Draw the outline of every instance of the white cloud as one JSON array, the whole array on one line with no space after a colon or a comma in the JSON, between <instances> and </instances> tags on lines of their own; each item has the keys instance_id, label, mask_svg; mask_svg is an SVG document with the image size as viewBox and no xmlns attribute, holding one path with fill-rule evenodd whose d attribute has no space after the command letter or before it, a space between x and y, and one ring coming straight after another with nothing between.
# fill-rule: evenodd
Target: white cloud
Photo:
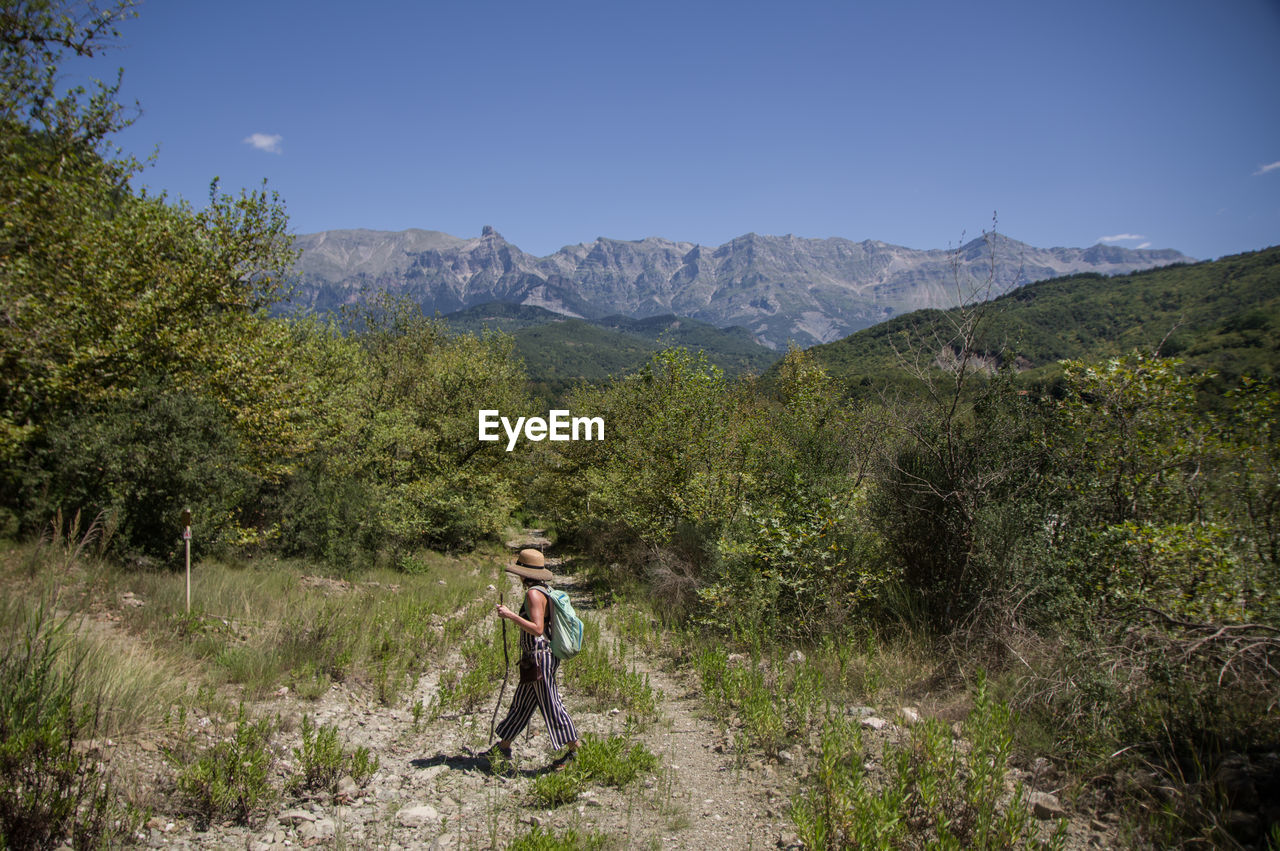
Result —
<instances>
[{"instance_id":1,"label":"white cloud","mask_svg":"<svg viewBox=\"0 0 1280 851\"><path fill-rule=\"evenodd\" d=\"M1272 163L1261 166L1254 174L1255 176L1264 174L1280 168L1280 160Z\"/></svg>"},{"instance_id":2,"label":"white cloud","mask_svg":"<svg viewBox=\"0 0 1280 851\"><path fill-rule=\"evenodd\" d=\"M243 142L250 145L259 150L276 154L282 154L282 148L283 136L272 134L254 133L244 139Z\"/></svg>"},{"instance_id":3,"label":"white cloud","mask_svg":"<svg viewBox=\"0 0 1280 851\"><path fill-rule=\"evenodd\" d=\"M1098 238L1098 242L1106 243L1113 242L1137 240L1146 239L1143 235L1123 233L1109 236L1103 236Z\"/></svg>"},{"instance_id":4,"label":"white cloud","mask_svg":"<svg viewBox=\"0 0 1280 851\"><path fill-rule=\"evenodd\" d=\"M1146 249L1151 247L1152 243L1150 242L1144 242L1135 247L1138 249Z\"/></svg>"}]
</instances>

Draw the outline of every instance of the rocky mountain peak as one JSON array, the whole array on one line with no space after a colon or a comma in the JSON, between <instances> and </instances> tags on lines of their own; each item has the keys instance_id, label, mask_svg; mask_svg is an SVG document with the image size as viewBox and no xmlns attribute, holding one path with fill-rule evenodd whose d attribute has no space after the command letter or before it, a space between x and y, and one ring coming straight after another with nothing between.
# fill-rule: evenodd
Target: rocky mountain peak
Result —
<instances>
[{"instance_id":1,"label":"rocky mountain peak","mask_svg":"<svg viewBox=\"0 0 1280 851\"><path fill-rule=\"evenodd\" d=\"M596 318L617 314L639 319L664 314L687 316L725 328L739 325L773 348L784 349L791 342L806 346L838 339L897 314L922 308L953 306L955 294L983 289L982 297L993 297L1029 282L1085 271L1113 275L1192 259L1173 250L1138 250L1109 246L1040 249L994 232L951 250L915 250L874 240L816 239L748 233L716 248L652 237L630 242L600 237L590 243L567 246L545 258L532 257L504 239L490 224L484 226L479 237L466 240L431 231L335 231L299 236L298 299L306 307L324 311L360 298L370 288L397 292L420 302L428 312L449 312L488 302L534 305L568 315Z\"/></svg>"}]
</instances>

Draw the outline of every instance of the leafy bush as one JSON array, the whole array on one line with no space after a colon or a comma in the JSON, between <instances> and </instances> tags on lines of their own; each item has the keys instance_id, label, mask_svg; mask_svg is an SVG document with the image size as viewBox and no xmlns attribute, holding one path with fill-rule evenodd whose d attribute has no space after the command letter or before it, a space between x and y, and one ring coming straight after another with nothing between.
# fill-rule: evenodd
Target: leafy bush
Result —
<instances>
[{"instance_id":1,"label":"leafy bush","mask_svg":"<svg viewBox=\"0 0 1280 851\"><path fill-rule=\"evenodd\" d=\"M177 779L177 789L184 802L206 826L217 817L230 817L242 823L250 823L277 795L270 782L274 756L269 745L275 726L268 718L250 722L242 703L239 708L234 734L231 738L217 742L195 755L194 761L185 765L170 752L170 761L180 768Z\"/></svg>"},{"instance_id":2,"label":"leafy bush","mask_svg":"<svg viewBox=\"0 0 1280 851\"><path fill-rule=\"evenodd\" d=\"M853 721L837 715L827 719L821 735L821 754L807 792L793 803L792 816L808 849L931 847L994 849L1040 846L1039 828L1026 805L1021 784L1015 784L1011 798L1006 796L1005 777L1011 742L1009 709L989 698L984 679L978 679L974 709L962 728L968 749L952 739L946 727L932 719L913 727L908 743L886 745L881 760L886 772L878 785L868 777L860 732ZM1048 844L1057 848L1065 838L1065 821Z\"/></svg>"},{"instance_id":3,"label":"leafy bush","mask_svg":"<svg viewBox=\"0 0 1280 851\"><path fill-rule=\"evenodd\" d=\"M543 830L540 826L534 825L527 833L517 837L505 847L510 851L592 851L607 847L607 838L595 832L581 835L574 829L569 829L563 833L556 833Z\"/></svg>"},{"instance_id":4,"label":"leafy bush","mask_svg":"<svg viewBox=\"0 0 1280 851\"><path fill-rule=\"evenodd\" d=\"M640 742L630 742L626 737L618 736L603 739L593 734L585 734L573 762L564 770L546 773L535 779L532 789L533 798L544 806L555 807L576 800L588 783L597 782L621 788L633 782L642 774L653 771L658 766L658 758Z\"/></svg>"},{"instance_id":5,"label":"leafy bush","mask_svg":"<svg viewBox=\"0 0 1280 851\"><path fill-rule=\"evenodd\" d=\"M372 757L366 747L360 746L351 752L345 751L338 740L337 727L333 725L315 725L305 713L301 725L301 746L292 750L298 762L298 773L290 783L294 790L303 789L336 793L339 779L349 773L358 785L364 786L377 770L380 764L377 757Z\"/></svg>"},{"instance_id":6,"label":"leafy bush","mask_svg":"<svg viewBox=\"0 0 1280 851\"><path fill-rule=\"evenodd\" d=\"M25 515L28 527L39 526L60 510L69 517L74 511L111 516L116 531L114 546L125 555L140 554L180 565L181 529L177 513L186 506L192 509L200 549L213 553L238 539L239 508L256 489L257 479L246 469L249 463L225 413L213 403L158 377L140 380L131 394L79 408L47 424L43 437L30 447L22 474L27 500Z\"/></svg>"},{"instance_id":7,"label":"leafy bush","mask_svg":"<svg viewBox=\"0 0 1280 851\"><path fill-rule=\"evenodd\" d=\"M95 736L101 707L93 697L82 695L81 662L69 648L66 619L53 616L51 603L30 611L8 599L3 604L3 639L0 652L0 846L11 848L47 848L69 840L79 848L111 843L119 831L128 832L131 821L116 803L106 770L99 764L99 755L84 744Z\"/></svg>"}]
</instances>

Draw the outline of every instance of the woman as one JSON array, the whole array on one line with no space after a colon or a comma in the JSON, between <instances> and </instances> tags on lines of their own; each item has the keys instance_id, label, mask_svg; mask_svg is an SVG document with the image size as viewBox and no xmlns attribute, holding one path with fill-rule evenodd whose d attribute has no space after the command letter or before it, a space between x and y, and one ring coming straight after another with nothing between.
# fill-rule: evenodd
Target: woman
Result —
<instances>
[{"instance_id":1,"label":"woman","mask_svg":"<svg viewBox=\"0 0 1280 851\"><path fill-rule=\"evenodd\" d=\"M545 567L544 555L536 549L524 549L504 570L521 577L525 590L525 600L518 614L500 603L496 608L498 616L510 620L520 628L520 680L507 715L495 728L500 741L486 752L491 761L510 759L512 742L527 725L536 706L545 720L553 746L557 749L568 748L553 764L556 769L562 768L574 759L580 740L575 727L561 701L555 682L559 661L551 651L548 631L551 623L551 602L545 586L554 576Z\"/></svg>"}]
</instances>

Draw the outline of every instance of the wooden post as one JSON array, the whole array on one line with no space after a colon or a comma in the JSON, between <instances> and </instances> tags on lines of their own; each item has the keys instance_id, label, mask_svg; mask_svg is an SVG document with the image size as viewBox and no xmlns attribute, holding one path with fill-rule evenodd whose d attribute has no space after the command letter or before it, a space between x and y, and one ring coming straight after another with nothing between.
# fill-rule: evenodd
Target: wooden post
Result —
<instances>
[{"instance_id":1,"label":"wooden post","mask_svg":"<svg viewBox=\"0 0 1280 851\"><path fill-rule=\"evenodd\" d=\"M181 521L184 528L183 534L185 546L186 578L186 613L190 615L191 601L191 509L184 509L181 516Z\"/></svg>"}]
</instances>

